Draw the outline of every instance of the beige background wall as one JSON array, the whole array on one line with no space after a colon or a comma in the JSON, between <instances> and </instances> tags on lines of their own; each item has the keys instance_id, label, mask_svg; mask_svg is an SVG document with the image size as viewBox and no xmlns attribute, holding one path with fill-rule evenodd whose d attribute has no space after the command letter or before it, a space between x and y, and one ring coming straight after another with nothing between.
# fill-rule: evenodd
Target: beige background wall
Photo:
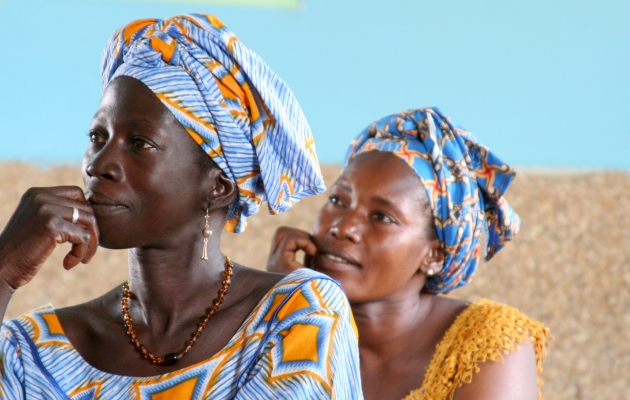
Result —
<instances>
[{"instance_id":1,"label":"beige background wall","mask_svg":"<svg viewBox=\"0 0 630 400\"><path fill-rule=\"evenodd\" d=\"M451 295L471 300L485 297L512 305L549 326L555 338L549 347L543 375L545 399L630 399L630 173L595 173L527 171L520 173L507 197L513 207L523 217L523 227L517 238L489 263L482 266L470 285ZM14 317L41 304L50 302L59 307L83 301L101 294L126 279L126 252L100 249L90 265L82 265L67 273L60 265L68 246L61 246L52 256L35 279L16 293L10 304L7 317ZM248 231L239 235L225 234L223 250L237 262L256 268L264 267L271 236L277 226L287 225L310 230L315 213L326 198L321 196L303 201L290 212L274 217L262 213L250 219ZM0 164L0 227L4 227L24 191L30 186L49 186L65 184L81 184L79 170L77 166L40 169L21 164ZM324 172L329 185L339 173L338 167L325 167Z\"/></svg>"}]
</instances>

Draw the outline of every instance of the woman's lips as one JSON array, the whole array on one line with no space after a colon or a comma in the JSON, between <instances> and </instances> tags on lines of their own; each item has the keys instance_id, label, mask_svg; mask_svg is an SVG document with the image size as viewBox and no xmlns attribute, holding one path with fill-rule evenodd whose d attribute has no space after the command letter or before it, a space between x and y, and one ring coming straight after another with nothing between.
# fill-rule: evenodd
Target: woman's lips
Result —
<instances>
[{"instance_id":1,"label":"woman's lips","mask_svg":"<svg viewBox=\"0 0 630 400\"><path fill-rule=\"evenodd\" d=\"M116 211L120 211L128 208L127 206L108 196L96 192L88 193L87 198L88 203L90 203L95 211L110 211L108 212Z\"/></svg>"},{"instance_id":2,"label":"woman's lips","mask_svg":"<svg viewBox=\"0 0 630 400\"><path fill-rule=\"evenodd\" d=\"M332 255L333 254L324 254L324 256L329 258L334 261L344 263L348 263L348 261L340 257Z\"/></svg>"},{"instance_id":3,"label":"woman's lips","mask_svg":"<svg viewBox=\"0 0 630 400\"><path fill-rule=\"evenodd\" d=\"M318 267L327 270L355 270L361 267L357 260L348 253L342 250L328 247L326 248L321 248L318 259Z\"/></svg>"}]
</instances>

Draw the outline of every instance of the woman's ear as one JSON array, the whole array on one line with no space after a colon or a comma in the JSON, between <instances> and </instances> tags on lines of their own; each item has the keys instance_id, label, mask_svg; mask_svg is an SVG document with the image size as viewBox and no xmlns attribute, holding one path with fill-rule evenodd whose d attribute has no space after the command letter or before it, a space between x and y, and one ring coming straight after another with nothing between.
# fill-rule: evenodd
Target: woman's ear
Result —
<instances>
[{"instance_id":1,"label":"woman's ear","mask_svg":"<svg viewBox=\"0 0 630 400\"><path fill-rule=\"evenodd\" d=\"M442 269L445 259L445 257L441 247L441 243L437 238L429 242L428 247L429 247L427 256L423 260L418 272L428 276L431 276L440 272Z\"/></svg>"},{"instance_id":2,"label":"woman's ear","mask_svg":"<svg viewBox=\"0 0 630 400\"><path fill-rule=\"evenodd\" d=\"M209 170L207 179L208 185L206 189L206 197L208 204L208 210L210 211L224 208L233 203L237 195L237 188L235 183L229 179L225 173L220 168L216 167Z\"/></svg>"}]
</instances>

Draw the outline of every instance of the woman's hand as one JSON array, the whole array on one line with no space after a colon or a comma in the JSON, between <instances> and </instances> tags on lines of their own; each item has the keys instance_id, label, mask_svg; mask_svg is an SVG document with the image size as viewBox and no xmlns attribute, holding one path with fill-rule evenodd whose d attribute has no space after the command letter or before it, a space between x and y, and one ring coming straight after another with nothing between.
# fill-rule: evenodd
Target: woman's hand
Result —
<instances>
[{"instance_id":1,"label":"woman's hand","mask_svg":"<svg viewBox=\"0 0 630 400\"><path fill-rule=\"evenodd\" d=\"M310 267L312 257L316 254L317 248L310 234L304 231L288 227L279 227L272 240L270 255L267 264L266 269L272 272L289 273L303 267ZM304 265L297 261L296 254L300 250L305 252Z\"/></svg>"},{"instance_id":2,"label":"woman's hand","mask_svg":"<svg viewBox=\"0 0 630 400\"><path fill-rule=\"evenodd\" d=\"M36 274L58 244L68 242L72 244L72 248L63 261L64 268L71 269L80 262L87 264L95 253L98 246L98 230L92 207L87 202L81 189L73 186L63 186L48 188L31 188L23 195L19 204L0 236L0 282L6 290L13 291L29 282ZM80 212L76 224L72 223L74 207Z\"/></svg>"}]
</instances>

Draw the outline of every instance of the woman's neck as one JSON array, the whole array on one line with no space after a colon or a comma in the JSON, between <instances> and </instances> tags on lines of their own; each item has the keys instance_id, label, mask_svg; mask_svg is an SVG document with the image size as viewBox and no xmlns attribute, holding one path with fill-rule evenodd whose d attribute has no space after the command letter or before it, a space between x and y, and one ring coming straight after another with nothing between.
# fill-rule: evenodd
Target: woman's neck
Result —
<instances>
[{"instance_id":1,"label":"woman's neck","mask_svg":"<svg viewBox=\"0 0 630 400\"><path fill-rule=\"evenodd\" d=\"M197 243L193 243L180 249L130 249L129 254L129 279L130 289L139 306L143 318L141 322L154 329L168 331L170 326L175 322L175 316L184 317L191 313L195 315L202 315L206 311L198 309L200 305L210 306L224 278L225 258L220 250L217 239L208 243L208 260L201 260L201 246Z\"/></svg>"},{"instance_id":2,"label":"woman's neck","mask_svg":"<svg viewBox=\"0 0 630 400\"><path fill-rule=\"evenodd\" d=\"M352 304L352 309L359 333L359 344L362 356L368 356L383 359L387 359L408 349L410 341L418 341L419 328L426 319L432 307L435 295L421 294L417 291L409 291L405 293L396 293L383 299L359 304Z\"/></svg>"}]
</instances>

